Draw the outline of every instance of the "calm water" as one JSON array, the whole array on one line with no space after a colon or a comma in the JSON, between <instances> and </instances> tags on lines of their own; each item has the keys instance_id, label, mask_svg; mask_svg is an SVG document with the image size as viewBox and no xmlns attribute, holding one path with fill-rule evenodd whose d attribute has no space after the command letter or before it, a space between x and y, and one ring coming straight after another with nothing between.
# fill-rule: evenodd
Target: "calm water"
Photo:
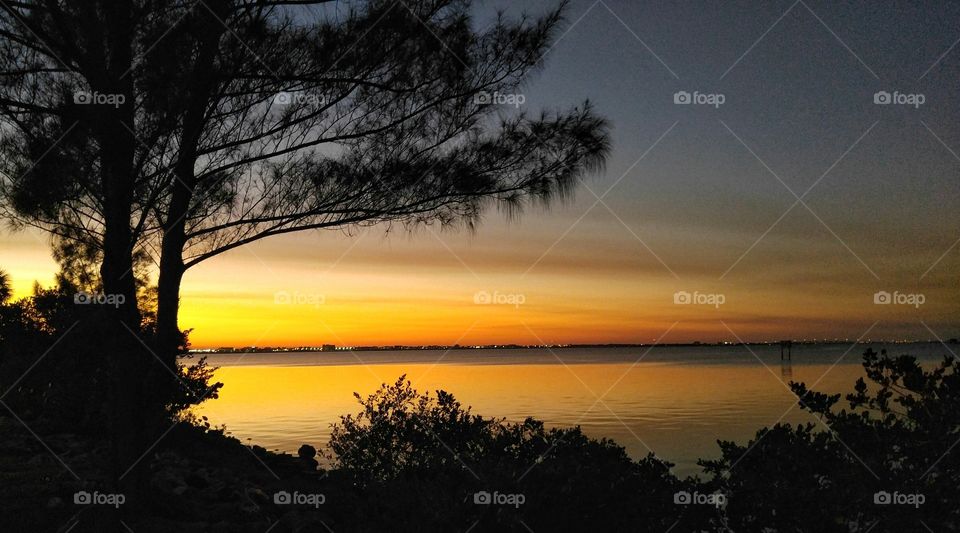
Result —
<instances>
[{"instance_id":1,"label":"calm water","mask_svg":"<svg viewBox=\"0 0 960 533\"><path fill-rule=\"evenodd\" d=\"M796 400L785 385L791 380L802 381L823 392L847 392L862 373L860 357L867 345L794 346L792 363L781 363L777 346L594 348L500 350L408 351L213 355L207 360L219 367L215 378L225 384L219 398L206 403L196 410L216 425L225 424L230 434L270 449L293 452L303 443L323 447L338 416L358 411L354 391L364 396L405 373L419 391L446 389L479 414L519 421L531 415L551 426L580 426L591 436L613 438L637 458L652 452L676 464L674 471L680 475L697 473L696 459L718 456L717 439L746 442L759 428L781 422L798 423L813 420L796 407ZM934 363L948 351L940 344L889 345L890 354L910 353Z\"/></svg>"}]
</instances>

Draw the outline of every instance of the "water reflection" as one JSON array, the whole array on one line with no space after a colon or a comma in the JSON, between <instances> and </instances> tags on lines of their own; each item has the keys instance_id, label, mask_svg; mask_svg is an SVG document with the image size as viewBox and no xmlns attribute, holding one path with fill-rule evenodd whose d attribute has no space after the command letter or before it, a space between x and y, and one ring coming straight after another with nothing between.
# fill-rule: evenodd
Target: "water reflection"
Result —
<instances>
[{"instance_id":1,"label":"water reflection","mask_svg":"<svg viewBox=\"0 0 960 533\"><path fill-rule=\"evenodd\" d=\"M845 353L849 345L804 352L795 345L792 360L780 360L777 346L764 349L753 348L757 357L740 347L705 349L657 349L642 357L643 349L557 351L564 364L543 350L513 350L507 353L452 352L441 358L442 352L339 354L259 354L213 357L211 363L222 365L215 377L225 383L219 399L205 404L197 410L215 424L225 424L233 435L268 448L293 452L304 442L320 447L329 439L330 426L341 415L357 411L354 391L364 395L405 373L419 390L447 390L479 414L518 420L531 416L555 426L581 425L590 436L613 438L637 458L651 452L678 465L674 470L681 475L697 473L696 459L718 456L717 440L746 441L760 428L779 421L793 423L813 420L799 409L786 384L790 381L819 382L816 389L828 392L848 391L863 369L859 364L861 347ZM926 345L921 349L911 349L911 353L938 354L937 348Z\"/></svg>"},{"instance_id":2,"label":"water reflection","mask_svg":"<svg viewBox=\"0 0 960 533\"><path fill-rule=\"evenodd\" d=\"M793 380L792 361L788 359L781 361L781 378L786 382Z\"/></svg>"}]
</instances>

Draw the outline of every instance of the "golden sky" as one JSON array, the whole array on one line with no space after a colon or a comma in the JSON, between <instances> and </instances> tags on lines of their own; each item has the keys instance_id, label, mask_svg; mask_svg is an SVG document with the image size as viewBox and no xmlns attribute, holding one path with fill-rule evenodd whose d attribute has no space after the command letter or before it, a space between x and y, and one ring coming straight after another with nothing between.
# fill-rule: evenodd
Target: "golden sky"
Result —
<instances>
[{"instance_id":1,"label":"golden sky","mask_svg":"<svg viewBox=\"0 0 960 533\"><path fill-rule=\"evenodd\" d=\"M736 340L774 340L782 338L859 338L877 321L868 338L933 338L923 322L944 338L957 335L949 330L958 305L954 255L944 259L921 280L906 284L902 269L918 278L937 258L934 253L891 262L881 253L862 249L859 255L871 261L880 281L822 227L798 210L784 220L781 232L766 236L720 279L759 235L759 231L742 235L700 234L690 228L652 225L626 227L607 210L595 208L576 223L592 203L581 194L578 200L546 212L535 208L513 222L493 212L475 233L425 229L413 234L372 228L350 236L337 232L315 232L273 239L233 251L188 271L182 291L181 328L195 328L191 338L194 347L412 344L573 343L631 343ZM41 235L29 232L0 236L1 264L12 276L16 295L28 295L34 279L48 285L55 269ZM924 293L923 306L873 304L874 292ZM701 295L701 304L676 304L673 297L679 290ZM790 233L811 231L810 244L799 247Z\"/></svg>"}]
</instances>

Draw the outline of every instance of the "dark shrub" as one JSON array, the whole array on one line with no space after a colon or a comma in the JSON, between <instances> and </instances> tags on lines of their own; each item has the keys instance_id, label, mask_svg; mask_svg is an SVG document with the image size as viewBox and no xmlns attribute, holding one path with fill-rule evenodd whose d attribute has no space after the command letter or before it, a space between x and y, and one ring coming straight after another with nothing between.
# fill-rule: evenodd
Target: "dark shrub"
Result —
<instances>
[{"instance_id":1,"label":"dark shrub","mask_svg":"<svg viewBox=\"0 0 960 533\"><path fill-rule=\"evenodd\" d=\"M363 488L369 507L361 514L374 522L369 527L395 527L404 523L403 530L529 531L593 530L598 531L664 531L676 523L682 508L673 504L674 493L682 486L669 472L670 465L651 456L635 462L614 441L587 438L579 428L545 430L542 423L531 418L517 424L472 414L448 393L420 394L403 377L360 401L362 409L358 414L345 416L333 429L330 445L335 466L349 479Z\"/></svg>"},{"instance_id":2,"label":"dark shrub","mask_svg":"<svg viewBox=\"0 0 960 533\"><path fill-rule=\"evenodd\" d=\"M0 302L0 395L19 417L42 418L64 429L98 431L104 430L112 414L110 373L116 365L116 355L103 347L108 336L117 334L116 328L110 328L99 305L79 305L74 301L75 290L64 284L57 288L45 289L36 285L32 296L6 303ZM166 413L173 419L191 406L216 396L221 384L211 382L213 370L202 358L194 364L178 364L179 379L165 398L142 387L139 394L151 402L162 402ZM149 340L151 328L148 321L141 333ZM182 350L186 350L187 342L185 334ZM129 376L132 381L144 376ZM175 379L166 373L166 379Z\"/></svg>"},{"instance_id":3,"label":"dark shrub","mask_svg":"<svg viewBox=\"0 0 960 533\"><path fill-rule=\"evenodd\" d=\"M819 422L794 428L786 424L759 431L756 439L743 446L721 441L722 459L700 462L712 476L711 485L724 487L733 493L726 513L732 530L758 531L767 526L774 531L859 531L886 532L915 531L956 531L960 526L960 500L955 492L960 483L960 409L960 363L948 357L932 368L923 368L913 356L890 357L867 350L862 359L868 381L859 378L852 393L845 396L850 409L836 409L841 396L809 391L803 383L790 384L802 408L819 418Z\"/></svg>"}]
</instances>

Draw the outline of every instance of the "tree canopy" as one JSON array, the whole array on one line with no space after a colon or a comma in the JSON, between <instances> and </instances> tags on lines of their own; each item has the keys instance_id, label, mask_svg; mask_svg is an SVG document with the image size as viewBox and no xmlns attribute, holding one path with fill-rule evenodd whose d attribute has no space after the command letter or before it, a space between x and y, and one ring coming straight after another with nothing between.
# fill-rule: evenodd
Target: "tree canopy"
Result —
<instances>
[{"instance_id":1,"label":"tree canopy","mask_svg":"<svg viewBox=\"0 0 960 533\"><path fill-rule=\"evenodd\" d=\"M493 201L514 209L531 198L546 199L569 192L577 177L601 167L608 150L607 124L585 103L566 111L505 113L488 95L516 93L552 44L562 20L563 4L541 16L510 20L501 14L479 30L469 1L437 0L416 3L215 1L196 4L180 2L20 2L6 6L0 16L2 146L7 162L3 171L8 216L21 223L37 225L66 240L80 243L98 259L102 254L112 201L129 201L129 248L159 261L163 252L182 255L183 269L254 240L300 230L383 223L474 223ZM127 195L113 194L104 175L106 155L125 158ZM109 24L116 18L128 22L120 29Z\"/></svg>"}]
</instances>

